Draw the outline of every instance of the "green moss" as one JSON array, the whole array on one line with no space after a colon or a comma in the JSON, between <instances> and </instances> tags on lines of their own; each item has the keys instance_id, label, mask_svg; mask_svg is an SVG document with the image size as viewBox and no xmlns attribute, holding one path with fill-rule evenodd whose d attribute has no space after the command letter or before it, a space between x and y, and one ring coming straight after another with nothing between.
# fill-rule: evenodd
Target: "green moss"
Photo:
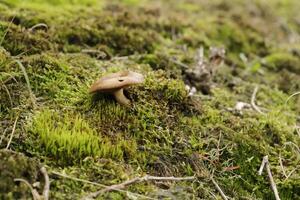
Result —
<instances>
[{"instance_id":1,"label":"green moss","mask_svg":"<svg viewBox=\"0 0 300 200\"><path fill-rule=\"evenodd\" d=\"M285 69L291 72L299 74L300 72L300 59L293 55L288 53L274 53L264 58L263 63L267 68L273 70L277 71Z\"/></svg>"},{"instance_id":2,"label":"green moss","mask_svg":"<svg viewBox=\"0 0 300 200\"><path fill-rule=\"evenodd\" d=\"M49 50L53 49L51 44L48 40L45 32L41 31L40 31L33 36L32 33L29 32L25 30L21 27L13 24L9 25L7 23L0 25L0 26L4 26L8 31L3 41L2 46L13 55L18 55L25 52L29 54L40 53L45 50Z\"/></svg>"},{"instance_id":3,"label":"green moss","mask_svg":"<svg viewBox=\"0 0 300 200\"><path fill-rule=\"evenodd\" d=\"M165 49L160 49L162 50L158 50L152 54L146 54L136 59L138 63L150 65L153 70L164 70L165 72L166 77L174 79L181 79L183 78L184 70L186 70L183 66L177 63L177 65L175 60L178 60L179 62L186 63L185 65L188 66L188 65L193 63L193 59L189 56L184 55L182 54L183 52L179 50L177 50L170 52L165 52L164 53Z\"/></svg>"},{"instance_id":4,"label":"green moss","mask_svg":"<svg viewBox=\"0 0 300 200\"><path fill-rule=\"evenodd\" d=\"M0 175L1 181L0 186L0 199L11 199L30 198L31 194L28 187L24 184L14 181L15 178L21 178L27 180L31 184L37 181L38 177L39 163L34 159L29 158L20 153L13 152L8 150L1 150L0 153L1 160L0 171Z\"/></svg>"},{"instance_id":5,"label":"green moss","mask_svg":"<svg viewBox=\"0 0 300 200\"><path fill-rule=\"evenodd\" d=\"M38 139L38 143L34 142L35 148L44 149L45 155L52 156L64 163L71 163L74 161L79 161L88 156L96 157L95 156L106 158L107 157L115 159L123 159L124 155L131 156L135 155L135 142L128 140L124 140L116 138L113 145L107 138L103 137L101 133L98 133L89 126L87 122L82 119L79 115L71 117L70 119L71 113L60 116L59 114L49 110L45 110L36 116L32 124L28 129L29 132Z\"/></svg>"},{"instance_id":6,"label":"green moss","mask_svg":"<svg viewBox=\"0 0 300 200\"><path fill-rule=\"evenodd\" d=\"M59 44L66 45L72 45L81 46L85 44L96 48L101 45L105 45L113 51L113 54L122 55L128 55L136 53L142 53L153 52L154 44L157 40L157 34L153 31L145 31L139 28L129 27L126 21L120 17L128 18L131 20L130 15L127 17L125 12L122 17L122 12L121 14L115 18L104 16L94 16L94 20L91 20L89 24L87 24L85 19L76 19L67 24L63 24L56 35L56 39ZM70 29L66 30L65 31L64 27L69 25ZM82 16L85 18L88 16ZM69 41L66 44L65 41ZM100 18L101 20L97 19Z\"/></svg>"},{"instance_id":7,"label":"green moss","mask_svg":"<svg viewBox=\"0 0 300 200\"><path fill-rule=\"evenodd\" d=\"M278 79L277 80L279 87L279 89L287 93L287 94L291 94L297 91L299 91L300 87L300 81L294 81L296 80L300 80L300 74L291 73L291 72L285 69L284 68L281 72L282 76Z\"/></svg>"},{"instance_id":8,"label":"green moss","mask_svg":"<svg viewBox=\"0 0 300 200\"><path fill-rule=\"evenodd\" d=\"M178 9L183 10L189 12L199 12L201 9L202 8L198 5L194 3L187 2L183 2L178 4L177 5Z\"/></svg>"},{"instance_id":9,"label":"green moss","mask_svg":"<svg viewBox=\"0 0 300 200\"><path fill-rule=\"evenodd\" d=\"M0 47L0 66L4 68L3 65L4 67L5 63L6 65L9 59L9 54L4 48Z\"/></svg>"},{"instance_id":10,"label":"green moss","mask_svg":"<svg viewBox=\"0 0 300 200\"><path fill-rule=\"evenodd\" d=\"M127 5L132 6L141 4L145 1L141 0L143 1L137 0L121 0L121 2Z\"/></svg>"},{"instance_id":11,"label":"green moss","mask_svg":"<svg viewBox=\"0 0 300 200\"><path fill-rule=\"evenodd\" d=\"M102 1L90 0L53 0L45 2L46 1L38 0L27 0L23 1L19 0L14 0L10 1L6 0L2 1L11 7L14 7L26 9L37 10L41 12L47 12L48 15L53 15L54 17L54 11L61 13L62 13L67 10L70 10L75 8L78 10L86 6L97 6L101 7L103 2Z\"/></svg>"}]
</instances>

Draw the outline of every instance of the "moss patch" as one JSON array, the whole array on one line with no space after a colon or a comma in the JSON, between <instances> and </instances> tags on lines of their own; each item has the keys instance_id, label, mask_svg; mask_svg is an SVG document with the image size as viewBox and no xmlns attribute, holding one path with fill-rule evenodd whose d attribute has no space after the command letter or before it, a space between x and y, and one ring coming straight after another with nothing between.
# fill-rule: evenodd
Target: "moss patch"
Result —
<instances>
[{"instance_id":1,"label":"moss patch","mask_svg":"<svg viewBox=\"0 0 300 200\"><path fill-rule=\"evenodd\" d=\"M25 155L7 150L0 150L1 162L1 166L0 175L1 179L0 190L1 192L0 197L4 199L8 199L25 198L25 197L29 198L31 194L29 188L25 185L21 183L13 181L16 178L21 178L26 180L32 184L38 180L39 170L39 164L37 160L28 158Z\"/></svg>"},{"instance_id":2,"label":"moss patch","mask_svg":"<svg viewBox=\"0 0 300 200\"><path fill-rule=\"evenodd\" d=\"M291 72L298 74L300 73L300 59L295 56L291 55L293 54L283 53L274 53L264 58L263 63L270 69L278 71L281 70L285 69Z\"/></svg>"},{"instance_id":3,"label":"moss patch","mask_svg":"<svg viewBox=\"0 0 300 200\"><path fill-rule=\"evenodd\" d=\"M136 150L134 141L123 140L116 138L113 145L107 138L101 136L101 132L97 134L80 116L74 116L74 114L69 113L62 116L49 110L45 110L37 115L28 131L36 137L37 141L32 146L32 148L37 148L39 152L44 150L46 156L47 155L54 158L62 163L67 164L81 160L87 156L109 158L120 160L124 160L124 155L134 155Z\"/></svg>"}]
</instances>

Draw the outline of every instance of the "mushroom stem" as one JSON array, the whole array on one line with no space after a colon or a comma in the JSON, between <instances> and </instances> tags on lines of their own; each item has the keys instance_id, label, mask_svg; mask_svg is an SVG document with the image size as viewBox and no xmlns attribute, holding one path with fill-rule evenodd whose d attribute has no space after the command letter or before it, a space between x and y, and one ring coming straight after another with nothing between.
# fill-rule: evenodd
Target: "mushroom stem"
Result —
<instances>
[{"instance_id":1,"label":"mushroom stem","mask_svg":"<svg viewBox=\"0 0 300 200\"><path fill-rule=\"evenodd\" d=\"M117 102L121 104L122 105L129 106L130 104L130 100L125 96L123 92L123 88L120 89L115 91L113 94Z\"/></svg>"}]
</instances>

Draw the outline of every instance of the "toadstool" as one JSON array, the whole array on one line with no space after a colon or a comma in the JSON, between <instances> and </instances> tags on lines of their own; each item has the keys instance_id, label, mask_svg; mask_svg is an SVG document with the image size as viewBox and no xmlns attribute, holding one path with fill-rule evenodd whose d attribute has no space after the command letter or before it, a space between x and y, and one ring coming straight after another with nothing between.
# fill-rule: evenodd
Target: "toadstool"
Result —
<instances>
[{"instance_id":1,"label":"toadstool","mask_svg":"<svg viewBox=\"0 0 300 200\"><path fill-rule=\"evenodd\" d=\"M128 106L130 105L130 100L124 95L123 90L123 89L132 85L138 84L143 82L144 81L144 77L142 74L130 71L121 71L119 72L110 74L103 77L93 83L89 90L90 93L101 92L105 93L109 93L113 95L117 102L123 105Z\"/></svg>"}]
</instances>

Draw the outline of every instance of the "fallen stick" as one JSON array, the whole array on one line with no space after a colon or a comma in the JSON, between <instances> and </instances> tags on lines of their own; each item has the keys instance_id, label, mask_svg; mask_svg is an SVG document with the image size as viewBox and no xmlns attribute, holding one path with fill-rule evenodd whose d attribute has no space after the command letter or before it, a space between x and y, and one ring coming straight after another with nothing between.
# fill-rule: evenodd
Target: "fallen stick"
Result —
<instances>
[{"instance_id":1,"label":"fallen stick","mask_svg":"<svg viewBox=\"0 0 300 200\"><path fill-rule=\"evenodd\" d=\"M215 186L219 193L220 193L222 198L224 199L222 200L228 200L227 196L226 196L218 184L214 179L212 176L211 179L212 182Z\"/></svg>"},{"instance_id":2,"label":"fallen stick","mask_svg":"<svg viewBox=\"0 0 300 200\"><path fill-rule=\"evenodd\" d=\"M287 177L286 172L283 165L282 161L281 154L279 156L279 163L284 176L285 176L286 180L288 177L288 175Z\"/></svg>"},{"instance_id":3,"label":"fallen stick","mask_svg":"<svg viewBox=\"0 0 300 200\"><path fill-rule=\"evenodd\" d=\"M2 143L2 141L5 136L6 132L8 128L9 127L6 127L3 132L0 139L0 146Z\"/></svg>"},{"instance_id":4,"label":"fallen stick","mask_svg":"<svg viewBox=\"0 0 300 200\"><path fill-rule=\"evenodd\" d=\"M8 25L8 26L3 35L0 41L0 46L2 46L2 44L6 36L7 35L10 28L13 23L14 19L15 19L16 15L14 15L11 20L9 24Z\"/></svg>"},{"instance_id":5,"label":"fallen stick","mask_svg":"<svg viewBox=\"0 0 300 200\"><path fill-rule=\"evenodd\" d=\"M82 198L82 200L88 200L93 199L106 192L112 191L113 190L122 189L129 185L136 183L144 182L149 181L188 181L195 180L196 177L192 176L193 177L159 177L147 175L146 175L142 177L136 177L132 179L126 181L122 183L109 186L101 190L91 193L88 195Z\"/></svg>"},{"instance_id":6,"label":"fallen stick","mask_svg":"<svg viewBox=\"0 0 300 200\"><path fill-rule=\"evenodd\" d=\"M300 94L300 90L299 92L297 92L293 94L288 97L285 103L287 104L289 100L295 96Z\"/></svg>"},{"instance_id":7,"label":"fallen stick","mask_svg":"<svg viewBox=\"0 0 300 200\"><path fill-rule=\"evenodd\" d=\"M272 175L268 159L268 156L264 156L259 170L258 173L260 175L262 175L263 169L266 168L271 186L272 189L275 196L275 198L276 200L280 200L280 199L276 185Z\"/></svg>"},{"instance_id":8,"label":"fallen stick","mask_svg":"<svg viewBox=\"0 0 300 200\"><path fill-rule=\"evenodd\" d=\"M90 181L74 177L64 174L59 173L59 172L52 171L51 173L57 176L58 176L72 180L76 181L90 184L99 186L105 188L107 188L111 186L106 186L106 185ZM156 200L156 199L139 194L131 192L130 193L136 196L141 197L143 199L147 199ZM115 188L114 190L117 191L127 193L129 193L128 191L120 189Z\"/></svg>"},{"instance_id":9,"label":"fallen stick","mask_svg":"<svg viewBox=\"0 0 300 200\"><path fill-rule=\"evenodd\" d=\"M33 200L41 200L41 196L38 194L37 190L33 188L27 180L19 178L15 178L14 181L17 182L22 182L29 187L30 190L33 198Z\"/></svg>"},{"instance_id":10,"label":"fallen stick","mask_svg":"<svg viewBox=\"0 0 300 200\"><path fill-rule=\"evenodd\" d=\"M44 29L48 30L48 25L44 23L39 23L35 25L28 29L29 31L30 32L31 32L35 29L41 27L46 28Z\"/></svg>"},{"instance_id":11,"label":"fallen stick","mask_svg":"<svg viewBox=\"0 0 300 200\"><path fill-rule=\"evenodd\" d=\"M168 60L175 64L185 69L189 69L189 66L175 59L171 58Z\"/></svg>"},{"instance_id":12,"label":"fallen stick","mask_svg":"<svg viewBox=\"0 0 300 200\"><path fill-rule=\"evenodd\" d=\"M35 108L37 107L35 99L35 96L33 92L32 91L32 90L29 78L25 68L21 62L21 61L16 59L15 61L19 66L20 67L25 79L28 89L30 97L30 98L32 102L33 107Z\"/></svg>"},{"instance_id":13,"label":"fallen stick","mask_svg":"<svg viewBox=\"0 0 300 200\"><path fill-rule=\"evenodd\" d=\"M45 181L45 185L43 190L43 194L41 195L39 194L37 190L32 187L29 182L24 179L19 178L15 178L14 181L17 182L22 182L26 184L30 189L32 194L33 199L36 200L48 200L49 198L50 184L49 177L47 171L45 167L42 167L40 170L41 172L44 176Z\"/></svg>"},{"instance_id":14,"label":"fallen stick","mask_svg":"<svg viewBox=\"0 0 300 200\"><path fill-rule=\"evenodd\" d=\"M50 184L49 177L47 171L45 167L42 167L40 170L44 177L45 181L44 189L43 190L43 194L44 200L48 200L49 198Z\"/></svg>"},{"instance_id":15,"label":"fallen stick","mask_svg":"<svg viewBox=\"0 0 300 200\"><path fill-rule=\"evenodd\" d=\"M251 103L250 103L253 109L259 113L261 114L265 114L265 113L261 111L261 110L255 103L256 95L258 91L258 87L257 85L254 89L254 90L251 97Z\"/></svg>"},{"instance_id":16,"label":"fallen stick","mask_svg":"<svg viewBox=\"0 0 300 200\"><path fill-rule=\"evenodd\" d=\"M3 83L1 87L3 87L5 90L8 96L11 107L13 107L13 103L11 95L8 88L7 87L4 83Z\"/></svg>"},{"instance_id":17,"label":"fallen stick","mask_svg":"<svg viewBox=\"0 0 300 200\"><path fill-rule=\"evenodd\" d=\"M9 149L9 147L12 141L13 137L16 127L16 126L19 116L17 116L14 123L11 134L10 138L7 144L6 149Z\"/></svg>"}]
</instances>

